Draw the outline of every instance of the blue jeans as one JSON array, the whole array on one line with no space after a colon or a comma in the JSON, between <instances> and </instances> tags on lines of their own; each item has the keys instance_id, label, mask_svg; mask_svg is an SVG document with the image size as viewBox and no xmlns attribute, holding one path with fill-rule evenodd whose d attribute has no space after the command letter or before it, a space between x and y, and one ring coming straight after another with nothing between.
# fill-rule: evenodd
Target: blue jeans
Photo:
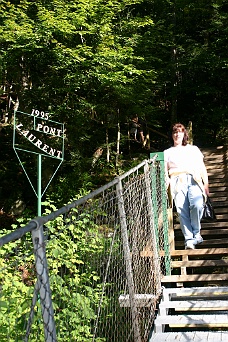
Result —
<instances>
[{"instance_id":1,"label":"blue jeans","mask_svg":"<svg viewBox=\"0 0 228 342\"><path fill-rule=\"evenodd\" d=\"M175 195L174 200L177 211L179 215L181 229L185 239L185 242L190 240L194 240L196 234L200 234L201 225L200 221L202 217L204 201L202 191L198 185L190 174L185 174L187 175L182 176L182 182L178 184L178 191ZM178 182L178 177L176 181Z\"/></svg>"}]
</instances>

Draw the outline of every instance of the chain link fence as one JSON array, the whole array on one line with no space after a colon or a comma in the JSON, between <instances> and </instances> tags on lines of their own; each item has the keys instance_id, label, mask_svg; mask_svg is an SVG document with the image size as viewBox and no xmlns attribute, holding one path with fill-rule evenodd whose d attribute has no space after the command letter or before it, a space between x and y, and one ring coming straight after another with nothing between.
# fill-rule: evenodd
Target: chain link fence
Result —
<instances>
[{"instance_id":1,"label":"chain link fence","mask_svg":"<svg viewBox=\"0 0 228 342\"><path fill-rule=\"evenodd\" d=\"M62 208L30 221L26 226L0 238L0 341L28 341L119 342L144 342L148 341L156 313L156 306L161 293L161 276L168 273L170 264L168 246L167 209L167 198L162 165L157 155L143 162L123 175L118 177L108 184Z\"/></svg>"}]
</instances>

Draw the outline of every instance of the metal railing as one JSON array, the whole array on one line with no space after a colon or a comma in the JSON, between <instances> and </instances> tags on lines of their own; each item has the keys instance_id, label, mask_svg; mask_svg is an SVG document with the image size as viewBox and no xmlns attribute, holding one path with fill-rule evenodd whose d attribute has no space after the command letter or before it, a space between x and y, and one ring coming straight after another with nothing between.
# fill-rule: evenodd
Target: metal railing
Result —
<instances>
[{"instance_id":1,"label":"metal railing","mask_svg":"<svg viewBox=\"0 0 228 342\"><path fill-rule=\"evenodd\" d=\"M162 290L161 283L161 275L170 273L170 264L167 221L167 198L161 161L155 154L152 159L143 161L136 167L102 187L56 211L51 212L44 216L33 219L25 226L0 238L0 341L42 341L125 342L144 342L148 340L155 316L156 306Z\"/></svg>"}]
</instances>

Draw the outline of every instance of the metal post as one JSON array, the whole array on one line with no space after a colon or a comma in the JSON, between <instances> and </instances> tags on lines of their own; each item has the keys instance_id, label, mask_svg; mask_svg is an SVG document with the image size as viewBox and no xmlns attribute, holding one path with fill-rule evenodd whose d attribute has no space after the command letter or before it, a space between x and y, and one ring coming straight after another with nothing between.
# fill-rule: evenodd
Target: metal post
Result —
<instances>
[{"instance_id":1,"label":"metal post","mask_svg":"<svg viewBox=\"0 0 228 342\"><path fill-rule=\"evenodd\" d=\"M151 180L152 198L152 206L153 220L156 240L157 246L157 250L159 254L160 251L159 232L159 225L158 210L157 191L157 180L156 169L156 165L153 165L151 169ZM157 159L157 155L156 153L152 153L150 156L150 158L156 157Z\"/></svg>"},{"instance_id":2,"label":"metal post","mask_svg":"<svg viewBox=\"0 0 228 342\"><path fill-rule=\"evenodd\" d=\"M151 184L150 177L150 173L149 175L150 170L148 162L147 162L144 167L145 180L146 184L146 192L148 207L148 212L150 223L151 244L151 246L153 254L152 258L154 267L155 278L156 284L156 289L157 291L156 296L161 290L161 275L160 258L157 246L156 238L156 234L153 223L153 212Z\"/></svg>"},{"instance_id":3,"label":"metal post","mask_svg":"<svg viewBox=\"0 0 228 342\"><path fill-rule=\"evenodd\" d=\"M165 174L164 154L165 153L161 152L160 157L160 183L161 187L162 203L163 226L164 245L165 253L165 261L166 275L171 275L171 259L170 255L169 236L169 230L168 209L168 196L166 187Z\"/></svg>"},{"instance_id":4,"label":"metal post","mask_svg":"<svg viewBox=\"0 0 228 342\"><path fill-rule=\"evenodd\" d=\"M42 178L42 155L40 154L38 155L37 164L37 208L38 216L41 216L41 208L42 190L42 182L41 184Z\"/></svg>"},{"instance_id":5,"label":"metal post","mask_svg":"<svg viewBox=\"0 0 228 342\"><path fill-rule=\"evenodd\" d=\"M39 289L38 286L38 282L36 282L34 288L33 296L32 301L32 303L29 316L28 323L27 321L26 334L24 340L24 342L29 342L29 336L31 332L31 328L34 316L34 310L38 297L38 293Z\"/></svg>"},{"instance_id":6,"label":"metal post","mask_svg":"<svg viewBox=\"0 0 228 342\"><path fill-rule=\"evenodd\" d=\"M127 281L129 293L129 298L132 316L134 336L134 342L142 342L139 325L137 308L134 295L135 295L134 284L131 254L129 245L127 228L126 215L124 206L122 186L121 180L119 178L119 181L116 186L117 190L118 209L119 211L120 219L121 233L123 245L124 259L125 260L126 274Z\"/></svg>"},{"instance_id":7,"label":"metal post","mask_svg":"<svg viewBox=\"0 0 228 342\"><path fill-rule=\"evenodd\" d=\"M44 327L45 339L46 342L56 342L57 340L56 335L56 331L54 317L54 312L52 303L50 285L49 281L47 261L43 230L43 226L39 226L36 230L32 231L32 237L34 248L36 269L37 273L37 277L39 292L39 298L41 306Z\"/></svg>"},{"instance_id":8,"label":"metal post","mask_svg":"<svg viewBox=\"0 0 228 342\"><path fill-rule=\"evenodd\" d=\"M168 237L169 231L168 213L167 209L168 203L168 198L165 181L165 174L164 157L164 153L162 152L157 152L157 161L159 161L160 165L160 184L161 190L162 208L163 228L164 247L165 257L165 265L166 275L170 275L171 273L171 268L169 242L169 235ZM153 156L153 153L150 155Z\"/></svg>"}]
</instances>

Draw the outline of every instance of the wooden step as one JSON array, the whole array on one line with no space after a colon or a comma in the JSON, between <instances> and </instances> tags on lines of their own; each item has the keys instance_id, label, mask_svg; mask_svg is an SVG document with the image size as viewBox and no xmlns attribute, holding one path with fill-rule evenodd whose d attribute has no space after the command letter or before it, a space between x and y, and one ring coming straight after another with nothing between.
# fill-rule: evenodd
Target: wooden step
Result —
<instances>
[{"instance_id":1,"label":"wooden step","mask_svg":"<svg viewBox=\"0 0 228 342\"><path fill-rule=\"evenodd\" d=\"M218 156L218 158L214 158L208 159L209 158L204 159L204 162L207 169L211 169L212 173L213 171L215 172L216 170L225 169L227 165L227 158L224 156Z\"/></svg>"},{"instance_id":2,"label":"wooden step","mask_svg":"<svg viewBox=\"0 0 228 342\"><path fill-rule=\"evenodd\" d=\"M228 179L227 175L223 172L219 172L219 171L216 173L215 174L209 171L208 173L209 181L209 187L210 185L210 184L217 181L218 182L223 182L227 183Z\"/></svg>"},{"instance_id":3,"label":"wooden step","mask_svg":"<svg viewBox=\"0 0 228 342\"><path fill-rule=\"evenodd\" d=\"M228 192L228 188L227 186L224 182L223 184L224 184L226 185L217 185L222 183L217 183L219 184L216 184L216 186L210 186L210 196L213 196L214 193L215 195L219 193L220 192Z\"/></svg>"},{"instance_id":4,"label":"wooden step","mask_svg":"<svg viewBox=\"0 0 228 342\"><path fill-rule=\"evenodd\" d=\"M166 301L162 301L159 305L159 315L163 316L167 314L169 309L174 309L175 312L184 311L192 312L221 311L227 311L228 309L228 300L195 300L189 299L191 300Z\"/></svg>"},{"instance_id":5,"label":"wooden step","mask_svg":"<svg viewBox=\"0 0 228 342\"><path fill-rule=\"evenodd\" d=\"M228 220L228 213L224 213L225 214L218 213L218 210L217 213L215 209L216 219L217 223L219 221L225 221L227 225L228 228L228 222L227 224ZM227 210L225 207L226 211L227 212ZM204 221L201 222L204 223Z\"/></svg>"},{"instance_id":6,"label":"wooden step","mask_svg":"<svg viewBox=\"0 0 228 342\"><path fill-rule=\"evenodd\" d=\"M177 284L177 286L181 286L185 282L190 282L209 283L216 282L228 281L228 248L207 248L203 249L202 246L204 242L200 245L200 249L190 250L177 249L171 252L171 261L172 275L162 276L162 283L172 282ZM176 241L176 245L181 244L183 245L183 241ZM213 240L209 240L209 244L211 245L211 241Z\"/></svg>"},{"instance_id":7,"label":"wooden step","mask_svg":"<svg viewBox=\"0 0 228 342\"><path fill-rule=\"evenodd\" d=\"M207 248L209 249L204 249L186 250L175 250L171 251L171 256L189 255L191 255L198 256L207 254L207 255L211 254L212 255L228 255L228 248Z\"/></svg>"},{"instance_id":8,"label":"wooden step","mask_svg":"<svg viewBox=\"0 0 228 342\"><path fill-rule=\"evenodd\" d=\"M215 168L219 166L217 165L223 165L227 164L227 162L225 158L223 157L225 156L220 155L219 156L211 158L205 158L204 161L205 164L210 167L210 166L214 166Z\"/></svg>"},{"instance_id":9,"label":"wooden step","mask_svg":"<svg viewBox=\"0 0 228 342\"><path fill-rule=\"evenodd\" d=\"M192 250L188 249L189 250L179 249L172 250L171 249L170 254L171 257L189 255L193 256L210 255L228 255L228 248L206 248L204 249L196 249ZM145 252L144 250L139 254L143 257L153 257L153 253L148 248ZM163 250L160 251L160 256L164 256L165 254Z\"/></svg>"},{"instance_id":10,"label":"wooden step","mask_svg":"<svg viewBox=\"0 0 228 342\"><path fill-rule=\"evenodd\" d=\"M215 177L217 178L221 178L220 175L224 175L226 178L226 166L222 164L217 167L215 166L217 165L212 165L212 167L208 165L206 165L207 171L209 176Z\"/></svg>"},{"instance_id":11,"label":"wooden step","mask_svg":"<svg viewBox=\"0 0 228 342\"><path fill-rule=\"evenodd\" d=\"M227 226L228 228L228 223L227 218L228 212L226 208L222 207L214 207L215 216L216 216L214 220L206 220L202 219L201 222L201 227L206 227L204 226L212 227L217 225L218 227L222 228ZM174 225L174 229L177 223L178 224L180 223L179 219L175 220Z\"/></svg>"},{"instance_id":12,"label":"wooden step","mask_svg":"<svg viewBox=\"0 0 228 342\"><path fill-rule=\"evenodd\" d=\"M212 204L215 205L216 205L216 201L218 203L219 201L220 205L224 205L224 206L228 207L228 197L227 195L223 193L221 197L220 195L218 198L218 196L213 198L212 200Z\"/></svg>"},{"instance_id":13,"label":"wooden step","mask_svg":"<svg viewBox=\"0 0 228 342\"><path fill-rule=\"evenodd\" d=\"M225 213L226 214L228 210L227 207L215 207L214 209L216 214L220 214Z\"/></svg>"},{"instance_id":14,"label":"wooden step","mask_svg":"<svg viewBox=\"0 0 228 342\"><path fill-rule=\"evenodd\" d=\"M211 222L206 222L206 221L201 223L202 225L202 229L206 228L210 229L215 230L214 228L219 229L223 229L228 228L228 222L225 221L224 223L223 221L219 222L215 221ZM174 227L175 231L181 231L180 224L175 224Z\"/></svg>"},{"instance_id":15,"label":"wooden step","mask_svg":"<svg viewBox=\"0 0 228 342\"><path fill-rule=\"evenodd\" d=\"M224 198L228 198L226 197L222 198L214 198L213 201L213 207L216 209L218 207L228 208L228 200L224 200Z\"/></svg>"},{"instance_id":16,"label":"wooden step","mask_svg":"<svg viewBox=\"0 0 228 342\"><path fill-rule=\"evenodd\" d=\"M226 158L226 151L218 151L215 153L213 152L212 154L208 153L210 151L205 151L207 152L202 152L204 155L204 162L207 163L207 162L212 163L218 160L225 160Z\"/></svg>"},{"instance_id":17,"label":"wooden step","mask_svg":"<svg viewBox=\"0 0 228 342\"><path fill-rule=\"evenodd\" d=\"M195 246L195 249L199 249L215 247L228 247L228 238L220 237L222 238L217 238L215 239L213 234L212 233L213 238L208 238L207 240L203 234L201 235L204 236L204 240L202 243ZM185 244L183 240L176 240L175 244L177 248L178 247L183 247L183 249L185 248Z\"/></svg>"},{"instance_id":18,"label":"wooden step","mask_svg":"<svg viewBox=\"0 0 228 342\"><path fill-rule=\"evenodd\" d=\"M228 340L228 316L227 312L228 304L228 286L221 286L209 287L199 286L201 287L177 288L163 288L162 293L162 298L159 304L158 313L156 318L149 338L149 342L177 341L200 342L212 341L216 342Z\"/></svg>"},{"instance_id":19,"label":"wooden step","mask_svg":"<svg viewBox=\"0 0 228 342\"><path fill-rule=\"evenodd\" d=\"M171 288L163 288L162 295L163 300L170 300L174 298L188 297L192 297L194 298L198 297L203 298L203 297L210 298L214 297L215 298L220 298L220 296L228 296L228 286L214 286L204 287L200 286L198 287L178 288L178 289L173 287Z\"/></svg>"},{"instance_id":20,"label":"wooden step","mask_svg":"<svg viewBox=\"0 0 228 342\"><path fill-rule=\"evenodd\" d=\"M216 190L217 192L216 187L223 187L227 188L228 184L228 182L223 182L225 181L221 182L220 180L216 180L216 179L212 182L210 179L210 184L209 188L210 186L210 190L212 193L215 188L215 192Z\"/></svg>"},{"instance_id":21,"label":"wooden step","mask_svg":"<svg viewBox=\"0 0 228 342\"><path fill-rule=\"evenodd\" d=\"M212 175L210 176L216 177L221 174L226 175L226 168L227 164L226 166L223 162L221 165L218 169L216 165L206 165L207 172L209 176Z\"/></svg>"},{"instance_id":22,"label":"wooden step","mask_svg":"<svg viewBox=\"0 0 228 342\"><path fill-rule=\"evenodd\" d=\"M210 235L208 236L213 236L224 235L227 239L228 231L228 227L226 228L215 229L208 227L208 228L210 229L206 229L207 227L202 227L201 230L201 234L204 239L209 238L211 238L206 236ZM183 240L183 235L181 230L180 229L176 229L175 232L175 236L177 240L178 238Z\"/></svg>"},{"instance_id":23,"label":"wooden step","mask_svg":"<svg viewBox=\"0 0 228 342\"><path fill-rule=\"evenodd\" d=\"M221 247L228 247L228 238L222 238L221 236L221 239L207 239L209 240L204 239L204 240L199 246L199 244L195 246L196 251L198 248L202 249L206 248ZM176 240L175 242L175 246L181 248L181 247L184 248L184 241L180 241Z\"/></svg>"},{"instance_id":24,"label":"wooden step","mask_svg":"<svg viewBox=\"0 0 228 342\"><path fill-rule=\"evenodd\" d=\"M223 201L221 200L226 197L223 197L226 195L227 197L228 193L228 192L223 190L224 191L220 190L220 192L218 189L218 192L212 192L210 188L210 198L212 202L213 205L213 202L217 197L219 201Z\"/></svg>"},{"instance_id":25,"label":"wooden step","mask_svg":"<svg viewBox=\"0 0 228 342\"><path fill-rule=\"evenodd\" d=\"M208 267L223 267L223 266L227 267L228 265L228 259L221 259L219 260L196 260L178 261L171 261L171 267L174 268L178 268L183 267L187 268Z\"/></svg>"},{"instance_id":26,"label":"wooden step","mask_svg":"<svg viewBox=\"0 0 228 342\"><path fill-rule=\"evenodd\" d=\"M201 234L202 236L211 235L222 235L226 234L228 235L228 224L227 222L219 221L221 222L217 222L217 224L209 223L205 222L205 224L202 224L201 229ZM183 237L183 235L181 229L179 225L175 226L175 236L179 236ZM228 238L228 236L226 237Z\"/></svg>"},{"instance_id":27,"label":"wooden step","mask_svg":"<svg viewBox=\"0 0 228 342\"><path fill-rule=\"evenodd\" d=\"M206 314L204 315L185 315L187 316L181 315L172 315L158 316L156 319L156 325L154 329L155 333L164 331L164 326L169 325L170 328L200 328L204 327L209 328L228 328L228 314L214 314L212 315Z\"/></svg>"},{"instance_id":28,"label":"wooden step","mask_svg":"<svg viewBox=\"0 0 228 342\"><path fill-rule=\"evenodd\" d=\"M208 239L210 240L207 241L211 241L210 239L213 238L220 236L223 236L223 240L225 236L226 239L228 234L228 229L219 229L214 231L210 229L201 229L201 234L205 241ZM182 233L180 230L176 230L178 231L175 231L175 236L176 242L178 241L182 241L182 245L184 246L184 238ZM198 247L199 248L203 245L201 244L196 246Z\"/></svg>"},{"instance_id":29,"label":"wooden step","mask_svg":"<svg viewBox=\"0 0 228 342\"><path fill-rule=\"evenodd\" d=\"M224 213L225 214L218 213L218 210L217 213L215 209L216 219L218 221L224 221L227 223L227 227L228 225L227 221L228 223L228 213ZM225 207L226 211L227 212L227 210Z\"/></svg>"},{"instance_id":30,"label":"wooden step","mask_svg":"<svg viewBox=\"0 0 228 342\"><path fill-rule=\"evenodd\" d=\"M202 342L221 342L219 341L227 342L228 340L228 332L226 331L195 331L191 332L169 332L157 333L153 334L151 338L150 337L149 342Z\"/></svg>"},{"instance_id":31,"label":"wooden step","mask_svg":"<svg viewBox=\"0 0 228 342\"><path fill-rule=\"evenodd\" d=\"M227 186L228 182L228 180L226 179L224 179L209 177L209 189L214 187L218 185L219 186Z\"/></svg>"},{"instance_id":32,"label":"wooden step","mask_svg":"<svg viewBox=\"0 0 228 342\"><path fill-rule=\"evenodd\" d=\"M228 255L228 248L216 248L215 247L211 248L197 249L192 250L188 249L188 250L179 249L171 250L170 252L170 256L175 256L188 255L198 256L203 255ZM153 252L149 249L148 248L145 250L143 250L140 252L140 256L143 257L153 257ZM162 249L160 252L160 256L164 256L166 254L165 253Z\"/></svg>"},{"instance_id":33,"label":"wooden step","mask_svg":"<svg viewBox=\"0 0 228 342\"><path fill-rule=\"evenodd\" d=\"M228 280L228 273L223 273L225 274L200 274L180 275L175 275L163 276L161 280L162 283L175 283L194 282L201 282L205 283L216 282L214 283L221 282L227 282Z\"/></svg>"}]
</instances>

